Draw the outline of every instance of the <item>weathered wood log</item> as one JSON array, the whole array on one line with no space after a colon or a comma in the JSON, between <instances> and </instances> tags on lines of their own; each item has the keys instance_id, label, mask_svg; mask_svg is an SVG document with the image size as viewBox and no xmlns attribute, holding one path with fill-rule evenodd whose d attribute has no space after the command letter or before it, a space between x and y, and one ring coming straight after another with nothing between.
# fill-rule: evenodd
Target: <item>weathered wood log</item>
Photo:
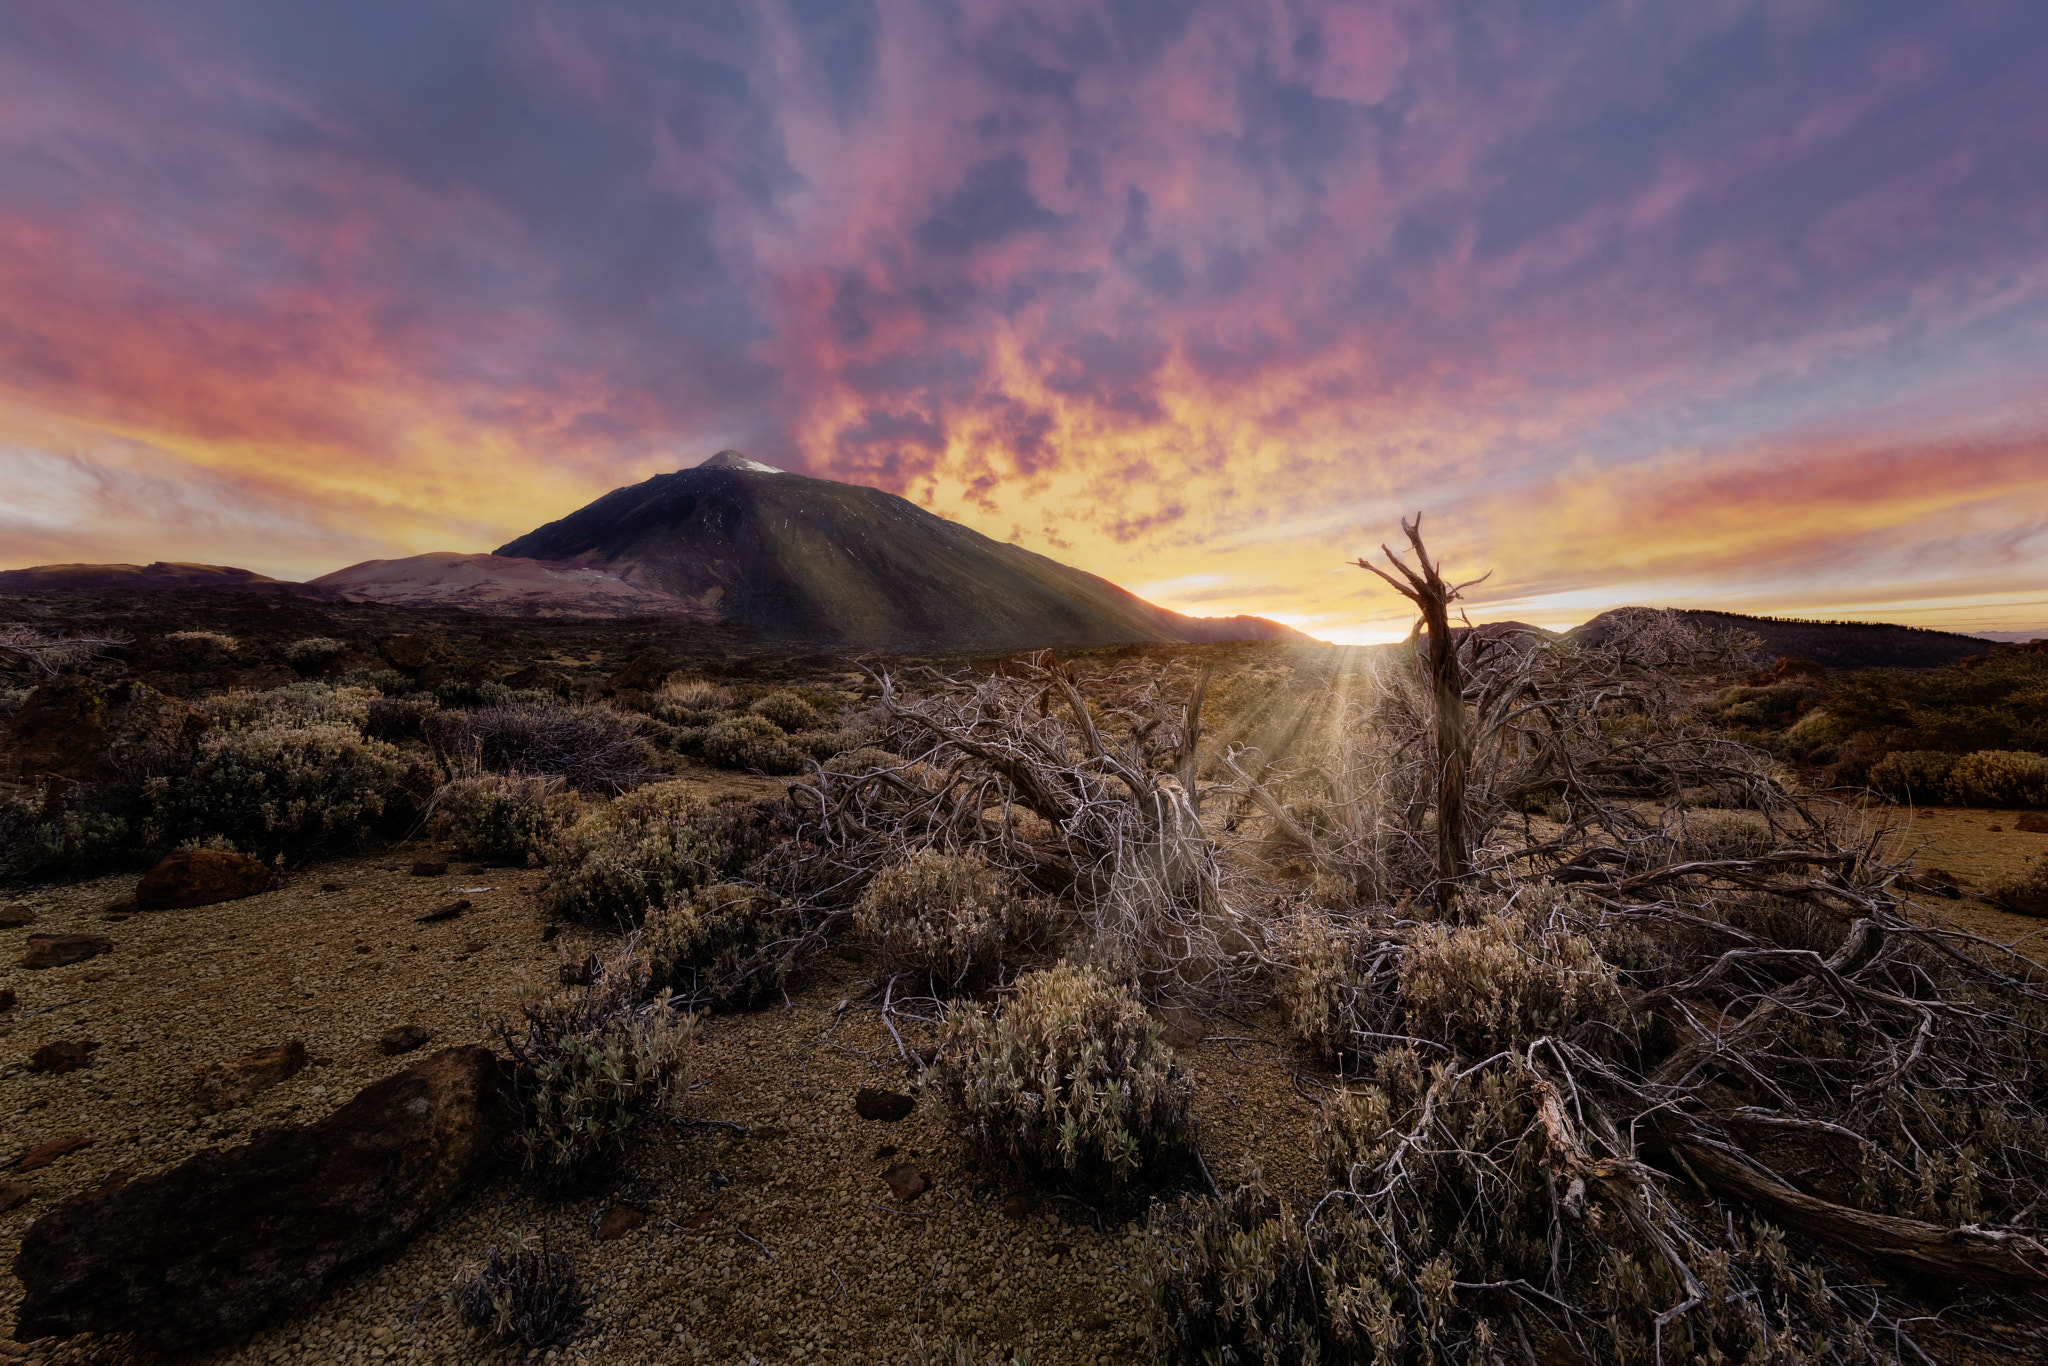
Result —
<instances>
[{"instance_id":1,"label":"weathered wood log","mask_svg":"<svg viewBox=\"0 0 2048 1366\"><path fill-rule=\"evenodd\" d=\"M1719 1150L1675 1141L1665 1149L1682 1160L1709 1185L1764 1212L1788 1228L1849 1255L1878 1261L1899 1269L1943 1279L2035 1288L2048 1286L2048 1247L2026 1235L1967 1227L1954 1228L1918 1220L1857 1210L1803 1193Z\"/></svg>"}]
</instances>

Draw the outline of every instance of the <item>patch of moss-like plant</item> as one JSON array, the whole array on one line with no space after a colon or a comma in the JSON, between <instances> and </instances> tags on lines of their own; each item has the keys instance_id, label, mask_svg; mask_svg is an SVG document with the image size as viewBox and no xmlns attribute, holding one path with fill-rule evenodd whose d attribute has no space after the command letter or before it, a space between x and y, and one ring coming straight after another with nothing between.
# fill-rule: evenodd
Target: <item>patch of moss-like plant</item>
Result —
<instances>
[{"instance_id":1,"label":"patch of moss-like plant","mask_svg":"<svg viewBox=\"0 0 2048 1366\"><path fill-rule=\"evenodd\" d=\"M1018 893L1003 874L980 857L925 850L877 872L863 892L854 912L855 926L895 965L957 989L971 977L992 970L1003 955L1037 936L1051 921L1050 904Z\"/></svg>"},{"instance_id":2,"label":"patch of moss-like plant","mask_svg":"<svg viewBox=\"0 0 2048 1366\"><path fill-rule=\"evenodd\" d=\"M952 1012L942 1036L936 1082L967 1135L992 1157L1027 1174L1055 1174L1097 1195L1115 1194L1146 1166L1189 1149L1193 1075L1178 1062L1134 993L1091 968L1065 962L1023 975L997 1015L966 1005Z\"/></svg>"},{"instance_id":3,"label":"patch of moss-like plant","mask_svg":"<svg viewBox=\"0 0 2048 1366\"><path fill-rule=\"evenodd\" d=\"M736 870L766 849L767 835L759 808L750 803L706 801L691 784L678 781L650 784L611 800L559 832L542 850L542 860L550 869L540 897L552 915L602 926L637 925L652 908L685 902L692 892Z\"/></svg>"}]
</instances>

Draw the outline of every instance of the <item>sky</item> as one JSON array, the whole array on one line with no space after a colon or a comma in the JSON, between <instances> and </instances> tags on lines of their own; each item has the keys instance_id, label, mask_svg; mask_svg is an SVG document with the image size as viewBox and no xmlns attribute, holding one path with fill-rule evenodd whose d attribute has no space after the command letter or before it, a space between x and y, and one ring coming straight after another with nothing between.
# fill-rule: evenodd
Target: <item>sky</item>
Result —
<instances>
[{"instance_id":1,"label":"sky","mask_svg":"<svg viewBox=\"0 0 2048 1366\"><path fill-rule=\"evenodd\" d=\"M2048 629L2048 6L2035 1L1423 0L762 0L759 4L25 0L0 7L0 565L189 559L305 578L367 558L494 547L607 491L733 447L792 471L874 485L1189 613L1267 615L1329 640L1368 642L1406 631L1405 603L1353 565L1415 515L1451 576L1492 576L1469 596L1473 617L1565 626L1624 602L1990 630Z\"/></svg>"}]
</instances>

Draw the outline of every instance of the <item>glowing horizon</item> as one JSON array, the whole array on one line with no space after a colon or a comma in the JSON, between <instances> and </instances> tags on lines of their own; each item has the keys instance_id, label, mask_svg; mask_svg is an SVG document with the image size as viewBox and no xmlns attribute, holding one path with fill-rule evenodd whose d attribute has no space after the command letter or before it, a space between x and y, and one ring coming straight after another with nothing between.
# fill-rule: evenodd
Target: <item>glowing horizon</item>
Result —
<instances>
[{"instance_id":1,"label":"glowing horizon","mask_svg":"<svg viewBox=\"0 0 2048 1366\"><path fill-rule=\"evenodd\" d=\"M1657 7L1137 0L1039 4L976 0L940 12L899 0L690 5L180 6L116 1L92 8L31 2L0 17L0 565L192 559L303 579L365 559L495 547L614 488L734 448L795 472L872 484L1195 615L1261 614L1337 642L1405 635L1405 603L1348 563L1399 537L1398 517L1422 510L1432 549L1462 578L1493 569L1472 616L1567 625L1624 602L2048 634L2048 10L2006 0L1922 12L1834 0Z\"/></svg>"}]
</instances>

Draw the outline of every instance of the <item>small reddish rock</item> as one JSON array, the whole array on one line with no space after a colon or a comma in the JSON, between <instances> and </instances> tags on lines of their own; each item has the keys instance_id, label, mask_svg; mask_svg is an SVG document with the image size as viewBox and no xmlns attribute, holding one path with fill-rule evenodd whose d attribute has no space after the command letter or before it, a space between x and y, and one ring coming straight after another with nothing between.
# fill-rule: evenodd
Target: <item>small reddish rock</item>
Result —
<instances>
[{"instance_id":1,"label":"small reddish rock","mask_svg":"<svg viewBox=\"0 0 2048 1366\"><path fill-rule=\"evenodd\" d=\"M256 1096L296 1075L306 1065L307 1055L303 1042L295 1039L282 1044L263 1047L236 1058L216 1063L200 1071L195 1088L195 1100L202 1113L212 1113L246 1103Z\"/></svg>"},{"instance_id":2,"label":"small reddish rock","mask_svg":"<svg viewBox=\"0 0 2048 1366\"><path fill-rule=\"evenodd\" d=\"M17 928L35 923L38 918L37 913L25 903L14 903L0 909L0 928Z\"/></svg>"},{"instance_id":3,"label":"small reddish rock","mask_svg":"<svg viewBox=\"0 0 2048 1366\"><path fill-rule=\"evenodd\" d=\"M904 1202L911 1201L928 1189L929 1181L925 1174L908 1164L897 1164L885 1170L879 1176L886 1183L897 1200Z\"/></svg>"},{"instance_id":4,"label":"small reddish rock","mask_svg":"<svg viewBox=\"0 0 2048 1366\"><path fill-rule=\"evenodd\" d=\"M14 988L0 988L0 1013L12 1010L17 1003L17 994Z\"/></svg>"},{"instance_id":5,"label":"small reddish rock","mask_svg":"<svg viewBox=\"0 0 2048 1366\"><path fill-rule=\"evenodd\" d=\"M412 876L421 877L436 877L444 875L447 871L448 865L445 861L417 861L411 865L410 871Z\"/></svg>"},{"instance_id":6,"label":"small reddish rock","mask_svg":"<svg viewBox=\"0 0 2048 1366\"><path fill-rule=\"evenodd\" d=\"M24 969L44 969L66 965L113 952L113 942L105 936L86 934L39 934L29 936L26 943L27 952L16 962Z\"/></svg>"},{"instance_id":7,"label":"small reddish rock","mask_svg":"<svg viewBox=\"0 0 2048 1366\"><path fill-rule=\"evenodd\" d=\"M2019 815L2014 828L2023 832L2048 834L2048 814L2030 812Z\"/></svg>"},{"instance_id":8,"label":"small reddish rock","mask_svg":"<svg viewBox=\"0 0 2048 1366\"><path fill-rule=\"evenodd\" d=\"M0 1212L10 1211L25 1203L34 1196L35 1188L29 1183L9 1181L0 1183Z\"/></svg>"},{"instance_id":9,"label":"small reddish rock","mask_svg":"<svg viewBox=\"0 0 2048 1366\"><path fill-rule=\"evenodd\" d=\"M865 1120L895 1123L907 1118L915 1107L914 1097L905 1094L870 1088L860 1088L855 1097L855 1110Z\"/></svg>"},{"instance_id":10,"label":"small reddish rock","mask_svg":"<svg viewBox=\"0 0 2048 1366\"><path fill-rule=\"evenodd\" d=\"M1027 1218L1036 1204L1029 1195L1020 1193L1007 1197L1001 1209L1005 1217L1017 1221Z\"/></svg>"},{"instance_id":11,"label":"small reddish rock","mask_svg":"<svg viewBox=\"0 0 2048 1366\"><path fill-rule=\"evenodd\" d=\"M145 875L136 888L135 901L140 908L150 910L193 908L246 897L269 889L273 875L268 865L249 856L217 850L174 850Z\"/></svg>"},{"instance_id":12,"label":"small reddish rock","mask_svg":"<svg viewBox=\"0 0 2048 1366\"><path fill-rule=\"evenodd\" d=\"M74 1135L49 1140L27 1150L15 1165L17 1171L26 1172L41 1168L71 1153L93 1145L94 1137L83 1135Z\"/></svg>"},{"instance_id":13,"label":"small reddish rock","mask_svg":"<svg viewBox=\"0 0 2048 1366\"><path fill-rule=\"evenodd\" d=\"M647 1217L644 1212L628 1205L616 1204L607 1209L601 1218L595 1233L596 1239L600 1241L616 1240L645 1223Z\"/></svg>"},{"instance_id":14,"label":"small reddish rock","mask_svg":"<svg viewBox=\"0 0 2048 1366\"><path fill-rule=\"evenodd\" d=\"M458 899L415 918L415 923L429 923L443 921L457 917L472 905L468 899Z\"/></svg>"},{"instance_id":15,"label":"small reddish rock","mask_svg":"<svg viewBox=\"0 0 2048 1366\"><path fill-rule=\"evenodd\" d=\"M690 1214L681 1221L683 1226L686 1230L695 1231L704 1227L715 1218L714 1212L709 1210L702 1210Z\"/></svg>"},{"instance_id":16,"label":"small reddish rock","mask_svg":"<svg viewBox=\"0 0 2048 1366\"><path fill-rule=\"evenodd\" d=\"M380 1047L386 1055L397 1055L417 1049L430 1040L431 1036L425 1029L415 1024L407 1023L386 1031L380 1040Z\"/></svg>"},{"instance_id":17,"label":"small reddish rock","mask_svg":"<svg viewBox=\"0 0 2048 1366\"><path fill-rule=\"evenodd\" d=\"M29 1073L38 1074L61 1075L88 1068L91 1063L90 1054L100 1046L97 1042L83 1041L59 1041L44 1044L32 1054L28 1067Z\"/></svg>"}]
</instances>

